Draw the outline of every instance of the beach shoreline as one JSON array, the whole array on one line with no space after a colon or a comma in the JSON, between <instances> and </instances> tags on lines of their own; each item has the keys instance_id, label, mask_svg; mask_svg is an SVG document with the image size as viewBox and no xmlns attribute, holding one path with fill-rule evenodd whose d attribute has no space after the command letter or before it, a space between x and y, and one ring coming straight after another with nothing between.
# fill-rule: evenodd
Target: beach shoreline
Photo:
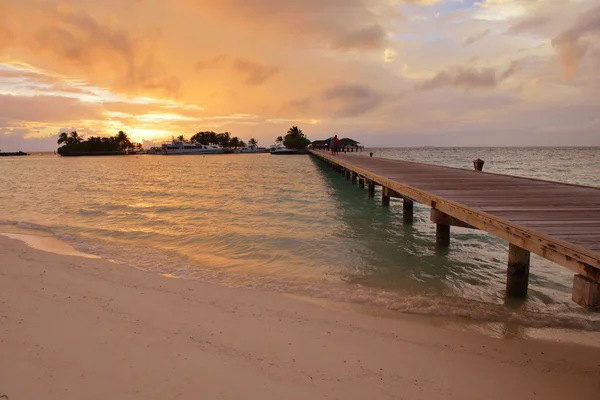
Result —
<instances>
[{"instance_id":1,"label":"beach shoreline","mask_svg":"<svg viewBox=\"0 0 600 400\"><path fill-rule=\"evenodd\" d=\"M386 318L253 289L227 288L192 280L173 279L99 259L49 253L29 247L21 241L0 236L0 354L0 394L9 398L86 399L241 398L396 398L425 399L512 398L517 399L594 397L600 388L600 348L538 340L503 340L404 319Z\"/></svg>"}]
</instances>

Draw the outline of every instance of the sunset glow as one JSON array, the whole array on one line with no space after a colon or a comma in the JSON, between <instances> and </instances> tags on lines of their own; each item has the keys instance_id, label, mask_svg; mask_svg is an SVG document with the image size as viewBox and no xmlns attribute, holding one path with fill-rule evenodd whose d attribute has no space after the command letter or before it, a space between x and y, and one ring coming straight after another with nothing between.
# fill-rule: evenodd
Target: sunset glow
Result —
<instances>
[{"instance_id":1,"label":"sunset glow","mask_svg":"<svg viewBox=\"0 0 600 400\"><path fill-rule=\"evenodd\" d=\"M3 0L0 4L0 149L55 150L58 132L75 129L83 135L112 135L122 129L148 144L205 130L228 131L245 140L255 136L262 145L269 145L291 125L300 125L311 139L324 138L333 133L354 137L369 146L456 145L600 145L600 8L596 0L329 0L225 0L158 0L113 2L44 0Z\"/></svg>"}]
</instances>

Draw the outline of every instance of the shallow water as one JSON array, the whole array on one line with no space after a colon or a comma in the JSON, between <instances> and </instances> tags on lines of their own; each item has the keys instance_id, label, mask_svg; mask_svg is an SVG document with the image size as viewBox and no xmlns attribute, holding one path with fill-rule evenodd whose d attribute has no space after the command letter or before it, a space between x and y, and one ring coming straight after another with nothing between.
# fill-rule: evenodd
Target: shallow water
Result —
<instances>
[{"instance_id":1,"label":"shallow water","mask_svg":"<svg viewBox=\"0 0 600 400\"><path fill-rule=\"evenodd\" d=\"M251 287L325 299L378 306L409 313L462 316L479 321L510 322L532 327L567 327L600 331L600 318L570 302L572 272L538 257L532 259L530 294L524 303L504 300L506 243L492 236L464 229L454 229L450 248L442 251L434 246L435 226L429 222L429 209L415 204L415 224L409 227L402 224L400 203L387 209L379 206L380 198L368 199L367 191L357 188L310 156L273 157L267 154L244 155L91 157L87 158L27 157L0 160L0 221L7 227L42 230L70 242L77 250L172 276L198 279L223 285ZM373 149L378 156L470 168L472 158L484 158L488 171L600 186L600 151L596 149L474 149L423 148L417 149Z\"/></svg>"}]
</instances>

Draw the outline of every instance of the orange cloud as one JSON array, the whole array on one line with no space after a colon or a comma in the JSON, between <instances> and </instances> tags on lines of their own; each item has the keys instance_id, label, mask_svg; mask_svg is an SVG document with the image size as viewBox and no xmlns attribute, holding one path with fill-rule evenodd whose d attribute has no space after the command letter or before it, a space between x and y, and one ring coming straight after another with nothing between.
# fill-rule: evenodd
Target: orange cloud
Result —
<instances>
[{"instance_id":1,"label":"orange cloud","mask_svg":"<svg viewBox=\"0 0 600 400\"><path fill-rule=\"evenodd\" d=\"M248 27L256 35L268 36L274 41L285 41L292 38L295 44L311 42L323 43L333 49L342 51L380 49L386 45L386 31L384 25L387 21L376 11L389 10L391 6L385 1L371 1L369 6L363 0L305 0L301 1L293 0L189 0L190 4L210 16L234 21L236 25Z\"/></svg>"},{"instance_id":2,"label":"orange cloud","mask_svg":"<svg viewBox=\"0 0 600 400\"><path fill-rule=\"evenodd\" d=\"M589 35L600 35L600 6L597 6L580 15L574 23L567 29L563 31L552 40L552 44L568 78L572 78L576 74L580 62L588 51L590 45L586 42L584 38Z\"/></svg>"},{"instance_id":3,"label":"orange cloud","mask_svg":"<svg viewBox=\"0 0 600 400\"><path fill-rule=\"evenodd\" d=\"M155 92L173 94L179 90L180 82L177 77L167 74L161 64L156 62L151 43L152 36L147 38L142 32L133 35L131 31L111 24L108 18L98 18L89 14L84 10L53 1L27 1L10 3L4 7L11 17L7 23L20 30L11 44L25 51L24 57L48 65L53 65L65 73L83 76L97 76L102 83L120 89L132 92Z\"/></svg>"},{"instance_id":4,"label":"orange cloud","mask_svg":"<svg viewBox=\"0 0 600 400\"><path fill-rule=\"evenodd\" d=\"M417 87L422 90L430 90L448 86L455 87L467 90L472 89L488 89L496 87L500 83L515 73L519 65L517 61L513 61L498 77L496 70L492 68L488 68L478 69L474 67L453 66L436 74L433 78L424 82Z\"/></svg>"}]
</instances>

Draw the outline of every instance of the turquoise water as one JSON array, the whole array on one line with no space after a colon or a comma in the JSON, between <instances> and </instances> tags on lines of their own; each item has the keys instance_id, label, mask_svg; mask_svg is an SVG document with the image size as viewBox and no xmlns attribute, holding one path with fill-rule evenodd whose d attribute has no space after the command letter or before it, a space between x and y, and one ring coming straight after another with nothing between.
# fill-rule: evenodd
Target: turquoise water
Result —
<instances>
[{"instance_id":1,"label":"turquoise water","mask_svg":"<svg viewBox=\"0 0 600 400\"><path fill-rule=\"evenodd\" d=\"M460 316L479 321L510 322L536 327L567 327L600 331L600 318L570 302L572 272L535 256L532 260L530 294L525 302L511 302L504 299L506 243L484 233L455 228L450 249L441 250L434 247L435 227L429 220L429 208L416 205L414 226L403 226L400 203L393 200L390 208L381 208L379 191L374 199L310 156L275 157L265 154L164 157L149 155L120 157L62 158L52 156L0 159L0 221L3 227L42 230L70 242L76 249L143 269L230 286L255 288L352 303L365 304L409 313ZM485 171L489 171L600 186L600 151L596 149L474 149L423 148L417 149L373 149L375 155L472 169L471 160L478 157L486 160Z\"/></svg>"}]
</instances>

